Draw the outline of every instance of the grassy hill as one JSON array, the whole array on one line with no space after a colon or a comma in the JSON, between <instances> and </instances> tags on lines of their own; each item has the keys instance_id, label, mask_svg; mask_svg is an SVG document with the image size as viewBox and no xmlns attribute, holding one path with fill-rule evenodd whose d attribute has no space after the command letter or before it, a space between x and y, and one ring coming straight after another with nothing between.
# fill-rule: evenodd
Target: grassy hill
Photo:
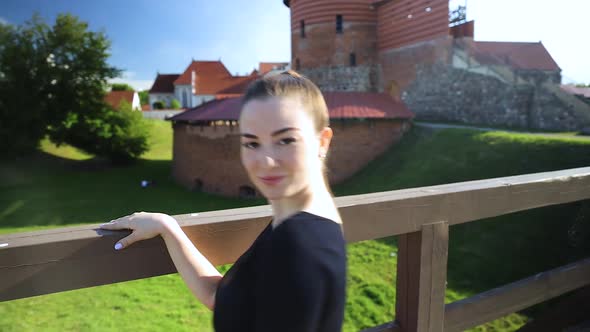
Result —
<instances>
[{"instance_id":1,"label":"grassy hill","mask_svg":"<svg viewBox=\"0 0 590 332\"><path fill-rule=\"evenodd\" d=\"M263 204L265 202L223 198L205 194L189 192L177 185L170 177L172 134L169 122L154 121L151 149L136 165L114 168L70 147L56 147L45 140L39 153L33 158L0 162L0 233L4 233L70 225L102 222L140 210L177 214ZM436 131L416 128L404 140L347 182L332 188L338 196L578 167L590 165L590 141L572 138L550 138L532 135L452 129ZM453 301L589 255L590 250L567 234L571 229L589 224L579 217L587 204L576 203L561 206L538 209L451 227L450 236L447 301ZM125 331L140 330L211 331L212 313L194 299L177 274L0 303L0 331L52 331L75 330ZM355 331L390 321L394 316L396 248L395 238L385 238L348 245L349 266L345 331ZM515 314L479 327L473 331L513 331L527 320L525 315ZM141 188L139 182L144 179L156 181L155 187ZM524 313L534 315L535 308Z\"/></svg>"}]
</instances>

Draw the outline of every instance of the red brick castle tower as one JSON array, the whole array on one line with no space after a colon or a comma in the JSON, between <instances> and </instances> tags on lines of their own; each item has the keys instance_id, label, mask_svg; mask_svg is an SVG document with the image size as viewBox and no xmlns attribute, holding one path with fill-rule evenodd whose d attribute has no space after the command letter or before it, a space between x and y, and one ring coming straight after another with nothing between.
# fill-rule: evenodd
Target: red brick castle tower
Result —
<instances>
[{"instance_id":1,"label":"red brick castle tower","mask_svg":"<svg viewBox=\"0 0 590 332\"><path fill-rule=\"evenodd\" d=\"M389 91L393 88L399 90L398 80L406 81L417 63L440 61L448 61L448 55L432 48L446 49L450 46L449 13L448 0L301 0L283 0L284 4L291 9L292 67L309 77L325 91ZM431 43L433 47L420 47L420 54L404 52L400 54L398 50L426 42Z\"/></svg>"}]
</instances>

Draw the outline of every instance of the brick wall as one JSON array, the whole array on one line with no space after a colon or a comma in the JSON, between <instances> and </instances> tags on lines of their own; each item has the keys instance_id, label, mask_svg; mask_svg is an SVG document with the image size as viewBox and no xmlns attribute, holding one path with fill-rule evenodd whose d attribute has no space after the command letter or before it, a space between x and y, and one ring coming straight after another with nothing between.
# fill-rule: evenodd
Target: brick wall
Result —
<instances>
[{"instance_id":1,"label":"brick wall","mask_svg":"<svg viewBox=\"0 0 590 332\"><path fill-rule=\"evenodd\" d=\"M419 65L426 65L438 63L450 63L452 54L453 42L452 37L445 37L434 40L423 42L393 50L381 51L378 56L381 69L381 82L380 91L390 92L392 85L396 85L399 93L405 90L416 78L417 69Z\"/></svg>"},{"instance_id":2,"label":"brick wall","mask_svg":"<svg viewBox=\"0 0 590 332\"><path fill-rule=\"evenodd\" d=\"M238 128L225 126L215 127L202 127L176 123L174 127L173 168L172 172L175 179L186 188L195 189L196 185L200 180L201 190L228 196L238 196L243 185L254 188L241 164ZM388 120L368 121L350 120L344 121L332 120L332 127L334 134L328 157L329 180L333 184L340 182L351 176L401 138L403 129L407 129L408 124L400 120Z\"/></svg>"},{"instance_id":3,"label":"brick wall","mask_svg":"<svg viewBox=\"0 0 590 332\"><path fill-rule=\"evenodd\" d=\"M291 36L292 67L296 69L296 63L300 64L299 70L327 66L350 66L350 53L355 53L356 61L357 65L370 64L375 62L377 42L376 31L376 24L368 23L364 23L344 22L342 33L336 33L335 26L333 23L320 23L311 25L306 24L306 37L302 39L299 32L293 32Z\"/></svg>"}]
</instances>

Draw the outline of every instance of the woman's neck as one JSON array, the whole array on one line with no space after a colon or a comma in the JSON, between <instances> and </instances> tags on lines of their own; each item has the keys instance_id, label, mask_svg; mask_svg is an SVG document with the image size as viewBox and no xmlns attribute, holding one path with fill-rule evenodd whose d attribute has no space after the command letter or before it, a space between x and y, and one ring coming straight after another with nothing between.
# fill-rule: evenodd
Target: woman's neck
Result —
<instances>
[{"instance_id":1,"label":"woman's neck","mask_svg":"<svg viewBox=\"0 0 590 332\"><path fill-rule=\"evenodd\" d=\"M278 200L269 201L273 210L273 228L277 226L289 217L301 211L307 212L330 219L341 224L341 220L333 199L330 193L323 182L321 180L321 184L314 188L306 188L296 195Z\"/></svg>"}]
</instances>

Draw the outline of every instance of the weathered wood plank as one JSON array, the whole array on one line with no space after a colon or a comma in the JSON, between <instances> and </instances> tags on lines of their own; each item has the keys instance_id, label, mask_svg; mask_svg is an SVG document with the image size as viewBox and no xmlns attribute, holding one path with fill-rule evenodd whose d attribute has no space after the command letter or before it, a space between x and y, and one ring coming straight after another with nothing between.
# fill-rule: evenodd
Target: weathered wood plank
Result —
<instances>
[{"instance_id":1,"label":"weathered wood plank","mask_svg":"<svg viewBox=\"0 0 590 332\"><path fill-rule=\"evenodd\" d=\"M170 258L163 241L160 237L136 243L120 252L115 251L113 247L117 240L128 235L130 231L110 231L98 229L91 226L81 226L30 233L13 234L0 238L0 246L6 242L7 246L0 247L0 301L4 301L32 296L144 278L177 272ZM246 212L255 212L253 218L248 220L235 220L235 211L217 211L203 215L204 222L192 223L190 227L182 226L185 232L198 249L216 265L232 262L243 253L259 233L270 221L269 217L256 218L257 215L268 215L268 207L259 207ZM183 226L187 218L195 218L189 215L175 216Z\"/></svg>"},{"instance_id":2,"label":"weathered wood plank","mask_svg":"<svg viewBox=\"0 0 590 332\"><path fill-rule=\"evenodd\" d=\"M419 231L422 224L432 223L441 220L448 221L449 225L458 224L544 206L566 203L590 198L590 167L568 170L466 182L419 188L343 197L336 200L345 222L345 231L348 241L354 242Z\"/></svg>"},{"instance_id":3,"label":"weathered wood plank","mask_svg":"<svg viewBox=\"0 0 590 332\"><path fill-rule=\"evenodd\" d=\"M336 199L344 221L345 240L352 242L420 231L423 225L446 219L450 225L542 206L565 203L590 198L590 167L575 169L403 190L342 197ZM115 252L112 245L126 233L100 230L94 225L89 225L26 233L12 234L0 236L0 301L49 293L130 280L174 272L167 258L150 259L151 264L136 266L136 262L142 260L147 249L157 252L166 252L161 240L156 239L135 245L121 252ZM269 206L253 207L174 216L200 251L215 264L231 263L244 252L258 234L270 221L271 210ZM51 271L52 275L71 276L65 284L57 278L53 282L44 276L45 271ZM95 269L103 271L99 277L94 273L83 273Z\"/></svg>"},{"instance_id":4,"label":"weathered wood plank","mask_svg":"<svg viewBox=\"0 0 590 332\"><path fill-rule=\"evenodd\" d=\"M573 293L566 296L557 303L552 305L536 315L536 318L517 330L519 332L532 332L555 331L575 331L575 329L569 330L567 328L572 328L587 321L587 328L590 328L590 286L586 286L573 292Z\"/></svg>"},{"instance_id":5,"label":"weathered wood plank","mask_svg":"<svg viewBox=\"0 0 590 332\"><path fill-rule=\"evenodd\" d=\"M448 247L448 223L443 222L423 225L421 232L416 232L403 235L398 238L398 253L397 278L396 321L403 331L443 332L444 308Z\"/></svg>"},{"instance_id":6,"label":"weathered wood plank","mask_svg":"<svg viewBox=\"0 0 590 332\"><path fill-rule=\"evenodd\" d=\"M447 305L445 311L445 331L462 331L542 302L568 292L590 284L590 258L545 272L474 296L467 299L461 300Z\"/></svg>"},{"instance_id":7,"label":"weathered wood plank","mask_svg":"<svg viewBox=\"0 0 590 332\"><path fill-rule=\"evenodd\" d=\"M418 326L418 331L439 332L443 331L444 323L445 301L445 295L447 276L448 243L449 237L449 227L447 222L440 222L432 224L423 225L423 237L422 264L420 275L420 283L426 287L420 291L419 312L418 317L426 317L422 320L419 319ZM426 246L424 243L425 240L429 242Z\"/></svg>"},{"instance_id":8,"label":"weathered wood plank","mask_svg":"<svg viewBox=\"0 0 590 332\"><path fill-rule=\"evenodd\" d=\"M416 331L418 318L419 281L422 239L421 232L413 232L398 236L398 244L396 284L396 314L395 316L396 322L402 331Z\"/></svg>"}]
</instances>

